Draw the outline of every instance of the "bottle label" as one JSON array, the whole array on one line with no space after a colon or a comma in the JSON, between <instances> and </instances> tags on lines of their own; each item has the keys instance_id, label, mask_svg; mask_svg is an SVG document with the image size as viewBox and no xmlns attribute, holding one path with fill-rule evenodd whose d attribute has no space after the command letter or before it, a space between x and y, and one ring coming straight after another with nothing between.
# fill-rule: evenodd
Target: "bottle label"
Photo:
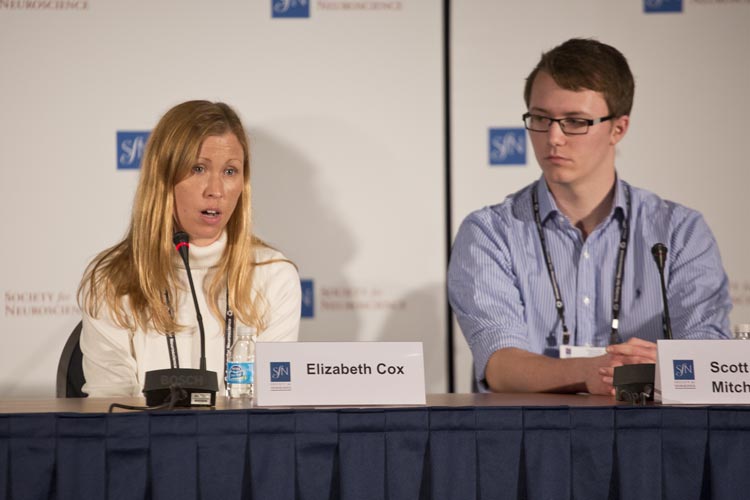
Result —
<instances>
[{"instance_id":1,"label":"bottle label","mask_svg":"<svg viewBox=\"0 0 750 500\"><path fill-rule=\"evenodd\" d=\"M254 362L227 362L227 384L252 384L254 377Z\"/></svg>"}]
</instances>

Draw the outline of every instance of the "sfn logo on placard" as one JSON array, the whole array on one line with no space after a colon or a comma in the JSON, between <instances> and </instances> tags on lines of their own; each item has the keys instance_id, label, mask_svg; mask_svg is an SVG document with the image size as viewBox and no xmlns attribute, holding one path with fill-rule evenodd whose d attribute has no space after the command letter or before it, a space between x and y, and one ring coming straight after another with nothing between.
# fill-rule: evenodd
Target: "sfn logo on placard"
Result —
<instances>
[{"instance_id":1,"label":"sfn logo on placard","mask_svg":"<svg viewBox=\"0 0 750 500\"><path fill-rule=\"evenodd\" d=\"M145 148L150 132L148 131L118 131L116 138L117 169L139 169Z\"/></svg>"},{"instance_id":2,"label":"sfn logo on placard","mask_svg":"<svg viewBox=\"0 0 750 500\"><path fill-rule=\"evenodd\" d=\"M521 128L489 128L489 161L490 165L526 165L526 138L525 129Z\"/></svg>"},{"instance_id":3,"label":"sfn logo on placard","mask_svg":"<svg viewBox=\"0 0 750 500\"><path fill-rule=\"evenodd\" d=\"M301 280L301 318L314 318L314 291L313 280L309 279Z\"/></svg>"},{"instance_id":4,"label":"sfn logo on placard","mask_svg":"<svg viewBox=\"0 0 750 500\"><path fill-rule=\"evenodd\" d=\"M682 12L683 9L682 0L644 0L644 13Z\"/></svg>"},{"instance_id":5,"label":"sfn logo on placard","mask_svg":"<svg viewBox=\"0 0 750 500\"><path fill-rule=\"evenodd\" d=\"M674 378L676 380L695 380L695 376L694 365L693 360L673 360Z\"/></svg>"},{"instance_id":6,"label":"sfn logo on placard","mask_svg":"<svg viewBox=\"0 0 750 500\"><path fill-rule=\"evenodd\" d=\"M310 18L310 0L271 0L272 18Z\"/></svg>"},{"instance_id":7,"label":"sfn logo on placard","mask_svg":"<svg viewBox=\"0 0 750 500\"><path fill-rule=\"evenodd\" d=\"M290 362L270 362L270 373L271 377L270 379L272 383L281 382L291 382Z\"/></svg>"}]
</instances>

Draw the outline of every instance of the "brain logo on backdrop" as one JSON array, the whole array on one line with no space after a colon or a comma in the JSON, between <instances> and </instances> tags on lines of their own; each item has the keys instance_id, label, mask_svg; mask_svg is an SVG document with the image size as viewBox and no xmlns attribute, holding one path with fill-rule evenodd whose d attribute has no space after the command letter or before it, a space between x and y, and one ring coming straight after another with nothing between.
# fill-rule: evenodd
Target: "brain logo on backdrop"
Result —
<instances>
[{"instance_id":1,"label":"brain logo on backdrop","mask_svg":"<svg viewBox=\"0 0 750 500\"><path fill-rule=\"evenodd\" d=\"M525 129L521 128L491 128L489 131L489 161L490 165L526 165L526 138Z\"/></svg>"},{"instance_id":2,"label":"brain logo on backdrop","mask_svg":"<svg viewBox=\"0 0 750 500\"><path fill-rule=\"evenodd\" d=\"M644 0L644 13L682 12L682 0Z\"/></svg>"},{"instance_id":3,"label":"brain logo on backdrop","mask_svg":"<svg viewBox=\"0 0 750 500\"><path fill-rule=\"evenodd\" d=\"M273 18L310 18L310 4L309 0L271 0L271 9Z\"/></svg>"},{"instance_id":4,"label":"brain logo on backdrop","mask_svg":"<svg viewBox=\"0 0 750 500\"><path fill-rule=\"evenodd\" d=\"M139 169L145 148L150 132L146 131L117 131L117 169Z\"/></svg>"}]
</instances>

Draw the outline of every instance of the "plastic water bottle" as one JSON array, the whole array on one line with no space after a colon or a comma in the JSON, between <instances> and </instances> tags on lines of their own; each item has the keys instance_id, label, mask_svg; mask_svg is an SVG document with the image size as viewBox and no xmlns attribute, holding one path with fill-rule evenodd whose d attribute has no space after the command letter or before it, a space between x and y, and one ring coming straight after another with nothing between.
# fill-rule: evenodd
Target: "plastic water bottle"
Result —
<instances>
[{"instance_id":1,"label":"plastic water bottle","mask_svg":"<svg viewBox=\"0 0 750 500\"><path fill-rule=\"evenodd\" d=\"M227 363L227 382L229 398L253 398L254 368L254 352L255 332L254 328L243 325L238 325L237 332L237 337L230 351L230 358Z\"/></svg>"}]
</instances>

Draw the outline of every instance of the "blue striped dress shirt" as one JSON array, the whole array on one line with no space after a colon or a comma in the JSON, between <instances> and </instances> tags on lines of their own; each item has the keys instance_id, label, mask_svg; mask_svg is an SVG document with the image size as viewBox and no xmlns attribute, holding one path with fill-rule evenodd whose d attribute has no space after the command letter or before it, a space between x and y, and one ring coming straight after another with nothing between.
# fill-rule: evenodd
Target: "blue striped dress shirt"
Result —
<instances>
[{"instance_id":1,"label":"blue striped dress shirt","mask_svg":"<svg viewBox=\"0 0 750 500\"><path fill-rule=\"evenodd\" d=\"M502 203L473 212L463 222L455 239L448 270L448 292L451 305L473 354L476 378L481 384L489 357L499 349L513 347L557 357L562 339L562 330L532 208L531 189L538 189L541 219L565 308L565 319L574 345L607 346L610 336L615 269L622 222L626 212L624 181L617 180L614 205L609 215L584 241L582 235L558 209L543 178L510 196ZM662 337L662 302L659 273L651 252L652 245L661 242L668 247L665 277L674 338L704 339L729 337L729 314L731 307L727 278L715 239L701 215L696 211L661 198L645 190L630 187L632 212L629 243L625 263L618 333L624 341L634 336L653 341Z\"/></svg>"}]
</instances>

